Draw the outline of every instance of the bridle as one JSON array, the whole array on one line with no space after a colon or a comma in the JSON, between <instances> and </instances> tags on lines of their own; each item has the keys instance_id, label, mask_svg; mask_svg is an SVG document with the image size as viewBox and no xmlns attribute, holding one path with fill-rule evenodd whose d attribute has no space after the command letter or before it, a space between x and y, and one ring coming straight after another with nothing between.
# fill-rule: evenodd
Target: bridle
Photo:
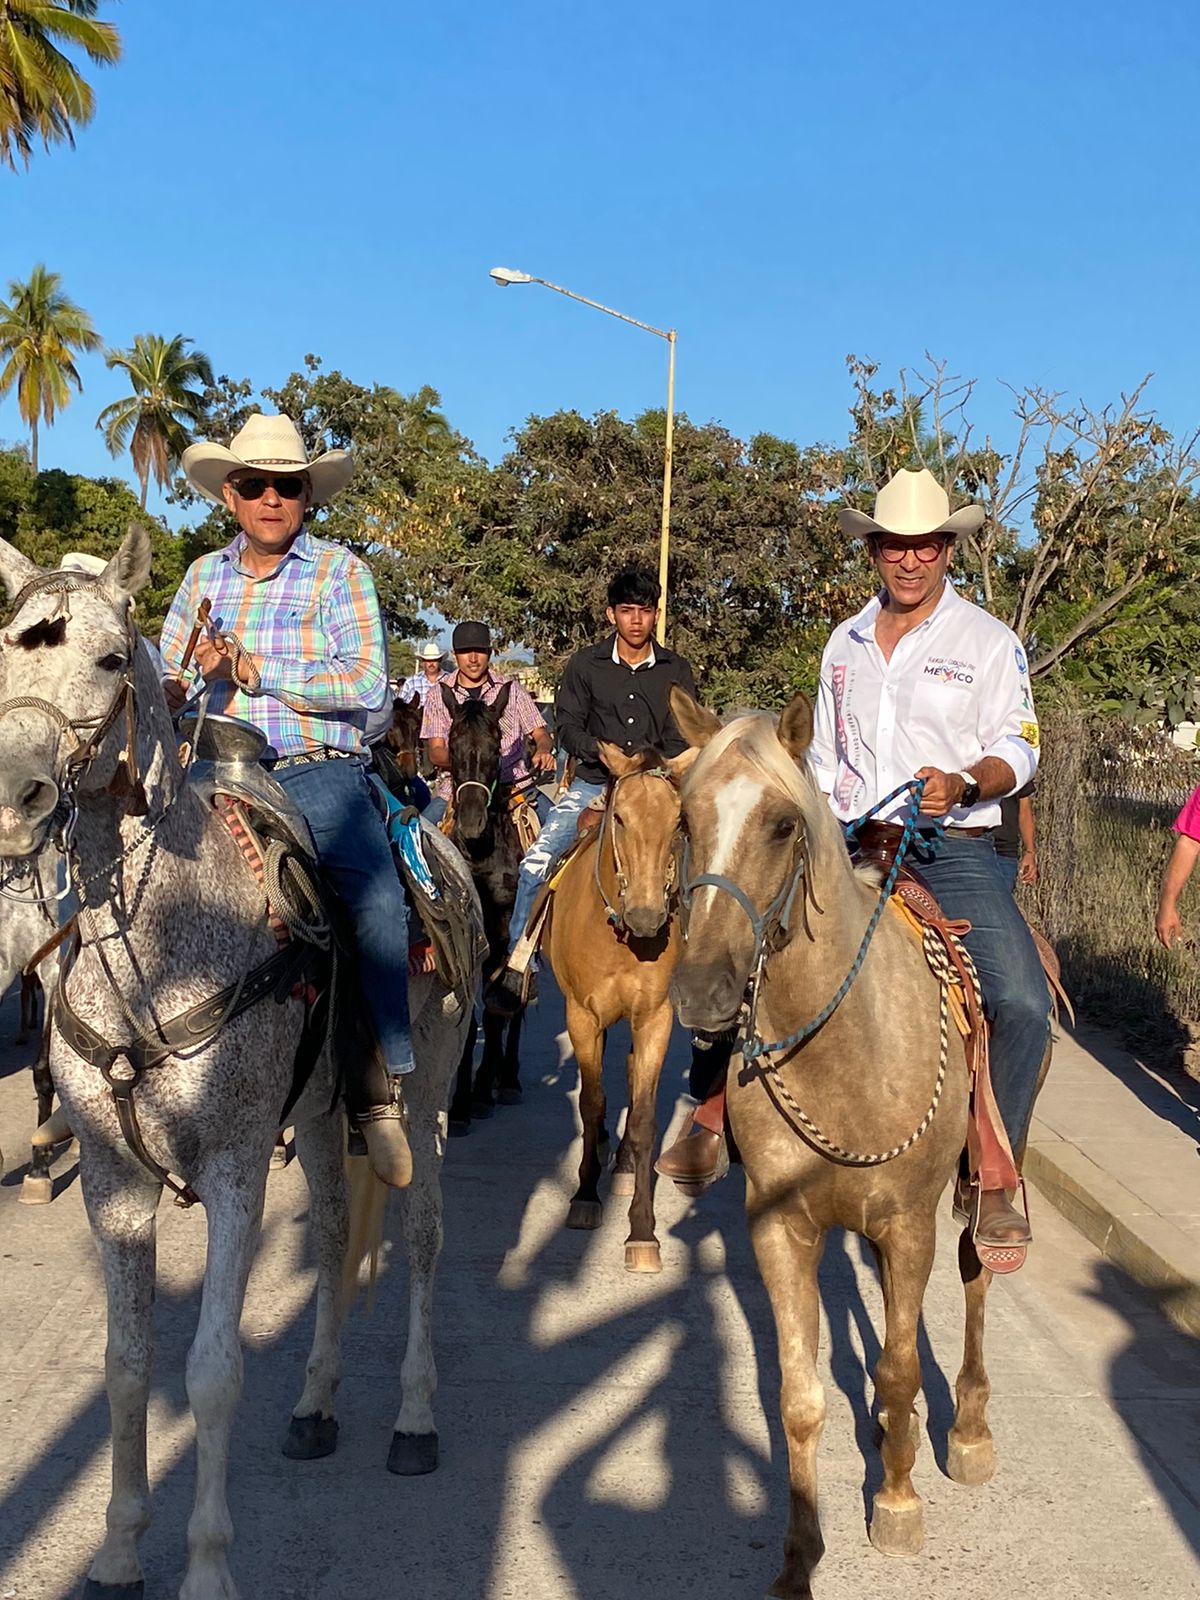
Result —
<instances>
[{"instance_id":1,"label":"bridle","mask_svg":"<svg viewBox=\"0 0 1200 1600\"><path fill-rule=\"evenodd\" d=\"M810 901L818 913L822 912L813 891L807 836L803 827L798 835L791 863L780 889L768 907L761 914L741 887L724 874L704 874L688 878L688 844L684 848L684 879L681 896L684 909L683 932L687 939L688 914L695 891L704 885L728 893L748 917L754 936L754 948L741 1013L742 1053L748 1062L790 1051L815 1034L836 1011L858 975L916 832L924 779L904 783L846 829L848 842L868 819L904 793L912 797L896 852L850 969L830 1000L815 1017L782 1039L766 1043L758 1036L756 1020L761 983L769 955L790 942L797 895L802 893L801 910L807 935L813 937L806 912Z\"/></svg>"},{"instance_id":2,"label":"bridle","mask_svg":"<svg viewBox=\"0 0 1200 1600\"><path fill-rule=\"evenodd\" d=\"M618 832L615 811L616 792L621 783L632 777L647 777L659 779L675 787L675 779L665 767L654 767L611 777L599 828L594 863L594 878L597 890L604 905L608 922L618 931L624 931L624 903L628 888L628 881L622 865L618 848ZM610 843L620 909L609 900L600 875L601 861L606 837ZM677 853L672 849L668 864L665 888L668 904L676 888L677 872Z\"/></svg>"},{"instance_id":3,"label":"bridle","mask_svg":"<svg viewBox=\"0 0 1200 1600\"><path fill-rule=\"evenodd\" d=\"M132 615L132 605L127 603L125 618L125 641L128 660L107 710L93 718L69 718L61 708L39 696L18 695L0 703L0 719L19 710L31 710L46 717L56 729L60 740L65 737L71 741L61 773L56 776L62 815L54 842L62 854L70 857L78 813L78 786L97 758L113 726L124 715L125 740L118 767L109 786L110 793L125 800L128 814L145 816L148 808L142 779L137 765L134 667L138 638ZM97 588L99 580L85 575L54 572L33 577L16 595L9 612L9 620L18 615L30 598L41 593L59 593L63 603L58 615L70 617L69 594Z\"/></svg>"}]
</instances>

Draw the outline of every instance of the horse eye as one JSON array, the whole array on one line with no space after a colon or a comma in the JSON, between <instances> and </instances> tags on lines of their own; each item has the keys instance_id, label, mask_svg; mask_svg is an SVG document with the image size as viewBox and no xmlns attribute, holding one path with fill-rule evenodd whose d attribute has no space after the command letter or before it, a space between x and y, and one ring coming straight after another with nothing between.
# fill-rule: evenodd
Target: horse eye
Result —
<instances>
[{"instance_id":1,"label":"horse eye","mask_svg":"<svg viewBox=\"0 0 1200 1600\"><path fill-rule=\"evenodd\" d=\"M123 669L127 664L125 658L121 655L115 653L106 655L99 659L97 664L101 670L108 672L115 672Z\"/></svg>"},{"instance_id":2,"label":"horse eye","mask_svg":"<svg viewBox=\"0 0 1200 1600\"><path fill-rule=\"evenodd\" d=\"M773 829L775 840L783 841L791 837L796 829L794 819L786 818L778 821Z\"/></svg>"}]
</instances>

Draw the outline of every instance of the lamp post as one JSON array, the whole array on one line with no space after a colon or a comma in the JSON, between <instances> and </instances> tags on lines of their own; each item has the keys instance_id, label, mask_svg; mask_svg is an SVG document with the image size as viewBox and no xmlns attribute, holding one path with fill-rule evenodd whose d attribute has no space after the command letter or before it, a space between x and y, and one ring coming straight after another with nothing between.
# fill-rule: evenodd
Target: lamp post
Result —
<instances>
[{"instance_id":1,"label":"lamp post","mask_svg":"<svg viewBox=\"0 0 1200 1600\"><path fill-rule=\"evenodd\" d=\"M489 275L500 286L536 283L666 340L669 353L663 481L660 530L659 579L661 594L656 636L659 643L665 643L669 554L670 510L673 458L673 438L676 329L664 330L641 321L540 277L508 268L494 267Z\"/></svg>"}]
</instances>

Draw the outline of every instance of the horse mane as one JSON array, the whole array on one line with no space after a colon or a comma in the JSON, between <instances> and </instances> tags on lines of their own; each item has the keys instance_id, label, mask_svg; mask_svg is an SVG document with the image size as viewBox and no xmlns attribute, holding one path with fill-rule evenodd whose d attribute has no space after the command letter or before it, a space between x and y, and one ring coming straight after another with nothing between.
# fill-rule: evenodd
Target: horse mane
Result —
<instances>
[{"instance_id":1,"label":"horse mane","mask_svg":"<svg viewBox=\"0 0 1200 1600\"><path fill-rule=\"evenodd\" d=\"M685 780L685 790L703 780L702 771L711 755L714 760L734 745L747 762L772 788L782 793L800 809L809 838L825 846L836 845L840 856L845 857L838 824L806 761L799 763L793 760L780 742L777 733L777 719L768 712L754 711L735 715L713 736Z\"/></svg>"}]
</instances>

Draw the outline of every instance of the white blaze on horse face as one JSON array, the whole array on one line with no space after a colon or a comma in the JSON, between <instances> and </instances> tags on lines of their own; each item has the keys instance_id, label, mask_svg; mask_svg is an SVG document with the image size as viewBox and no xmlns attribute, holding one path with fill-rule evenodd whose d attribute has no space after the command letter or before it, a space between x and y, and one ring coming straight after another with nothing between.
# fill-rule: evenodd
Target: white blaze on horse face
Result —
<instances>
[{"instance_id":1,"label":"white blaze on horse face","mask_svg":"<svg viewBox=\"0 0 1200 1600\"><path fill-rule=\"evenodd\" d=\"M762 791L761 781L743 772L727 780L711 797L715 811L716 823L712 854L704 870L709 874L731 876L738 843L748 817L760 798ZM706 885L698 892L712 897L718 893L714 886Z\"/></svg>"}]
</instances>

